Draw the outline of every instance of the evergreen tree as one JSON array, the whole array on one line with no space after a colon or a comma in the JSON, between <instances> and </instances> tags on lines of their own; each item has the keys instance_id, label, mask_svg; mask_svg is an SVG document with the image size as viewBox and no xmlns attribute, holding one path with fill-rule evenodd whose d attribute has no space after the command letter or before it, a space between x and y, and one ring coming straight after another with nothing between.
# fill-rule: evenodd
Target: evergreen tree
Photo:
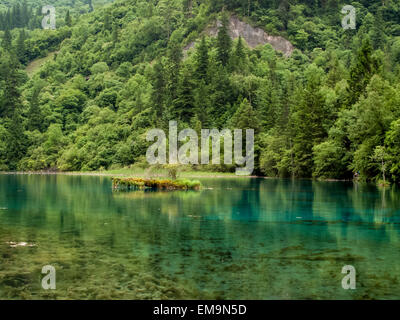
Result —
<instances>
[{"instance_id":1,"label":"evergreen tree","mask_svg":"<svg viewBox=\"0 0 400 320\"><path fill-rule=\"evenodd\" d=\"M177 97L174 101L174 108L171 114L174 119L180 119L188 123L189 123L191 119L194 115L195 104L193 94L194 85L192 81L192 73L189 68L185 68L182 73L177 90Z\"/></svg>"},{"instance_id":2,"label":"evergreen tree","mask_svg":"<svg viewBox=\"0 0 400 320\"><path fill-rule=\"evenodd\" d=\"M117 24L114 23L113 25L112 32L112 39L114 46L118 41L118 29Z\"/></svg>"},{"instance_id":3,"label":"evergreen tree","mask_svg":"<svg viewBox=\"0 0 400 320\"><path fill-rule=\"evenodd\" d=\"M2 99L0 106L0 117L11 117L15 108L20 104L20 94L19 87L21 83L20 79L19 70L19 64L15 55L10 55L5 57L0 63L0 77L4 84L4 91Z\"/></svg>"},{"instance_id":4,"label":"evergreen tree","mask_svg":"<svg viewBox=\"0 0 400 320\"><path fill-rule=\"evenodd\" d=\"M243 130L248 129L253 129L256 134L260 132L261 128L261 123L259 119L259 115L246 98L243 99L231 120L231 127L235 129L239 129Z\"/></svg>"},{"instance_id":5,"label":"evergreen tree","mask_svg":"<svg viewBox=\"0 0 400 320\"><path fill-rule=\"evenodd\" d=\"M209 62L209 55L208 48L205 37L204 35L197 50L196 61L196 74L198 79L201 79L207 82L207 77Z\"/></svg>"},{"instance_id":6,"label":"evergreen tree","mask_svg":"<svg viewBox=\"0 0 400 320\"><path fill-rule=\"evenodd\" d=\"M183 0L183 9L185 16L187 19L192 17L193 4L193 0Z\"/></svg>"},{"instance_id":7,"label":"evergreen tree","mask_svg":"<svg viewBox=\"0 0 400 320\"><path fill-rule=\"evenodd\" d=\"M16 53L18 58L20 62L24 64L27 60L26 57L25 38L26 38L24 29L22 29L19 34L19 36L17 40Z\"/></svg>"},{"instance_id":8,"label":"evergreen tree","mask_svg":"<svg viewBox=\"0 0 400 320\"><path fill-rule=\"evenodd\" d=\"M70 11L68 9L66 15L65 20L65 24L69 27L73 26L72 25L72 20L70 15Z\"/></svg>"},{"instance_id":9,"label":"evergreen tree","mask_svg":"<svg viewBox=\"0 0 400 320\"><path fill-rule=\"evenodd\" d=\"M238 41L235 48L233 58L233 70L237 72L245 73L246 65L246 54L242 38L243 37L239 36Z\"/></svg>"},{"instance_id":10,"label":"evergreen tree","mask_svg":"<svg viewBox=\"0 0 400 320\"><path fill-rule=\"evenodd\" d=\"M19 106L14 108L11 118L8 122L8 126L7 128L8 132L7 137L7 153L6 158L8 168L12 170L16 170L19 160L22 159L26 151L26 138L23 125L23 120L20 114L21 110Z\"/></svg>"},{"instance_id":11,"label":"evergreen tree","mask_svg":"<svg viewBox=\"0 0 400 320\"><path fill-rule=\"evenodd\" d=\"M109 32L112 28L111 16L110 12L107 11L104 16L104 30L109 30Z\"/></svg>"},{"instance_id":12,"label":"evergreen tree","mask_svg":"<svg viewBox=\"0 0 400 320\"><path fill-rule=\"evenodd\" d=\"M174 33L170 39L167 51L167 87L167 95L168 99L167 104L172 105L173 101L177 98L177 88L179 80L179 75L181 67L181 63L183 58L182 49L180 44L177 38Z\"/></svg>"},{"instance_id":13,"label":"evergreen tree","mask_svg":"<svg viewBox=\"0 0 400 320\"><path fill-rule=\"evenodd\" d=\"M157 61L154 66L153 71L152 79L153 85L153 96L152 94L154 104L157 121L162 118L164 109L165 90L166 85L165 80L165 72L164 67L161 61Z\"/></svg>"},{"instance_id":14,"label":"evergreen tree","mask_svg":"<svg viewBox=\"0 0 400 320\"><path fill-rule=\"evenodd\" d=\"M375 17L374 22L372 28L371 38L372 44L374 49L381 49L383 45L385 42L385 30L384 32L385 23L382 16L382 9L379 9Z\"/></svg>"},{"instance_id":15,"label":"evergreen tree","mask_svg":"<svg viewBox=\"0 0 400 320\"><path fill-rule=\"evenodd\" d=\"M12 47L12 37L9 29L7 28L4 32L4 33L2 41L2 46L6 51L10 51Z\"/></svg>"},{"instance_id":16,"label":"evergreen tree","mask_svg":"<svg viewBox=\"0 0 400 320\"><path fill-rule=\"evenodd\" d=\"M293 144L294 163L295 167L291 169L297 177L310 177L313 169L313 147L317 144L321 143L327 134L324 124L329 117L324 108L324 97L321 91L321 75L318 69L313 64L307 71L307 84L303 91L299 88L297 93L298 97L296 103L296 109L291 119L292 132L294 145Z\"/></svg>"},{"instance_id":17,"label":"evergreen tree","mask_svg":"<svg viewBox=\"0 0 400 320\"><path fill-rule=\"evenodd\" d=\"M28 129L31 131L37 130L42 131L43 127L43 118L39 105L38 97L40 92L40 88L35 88L30 102L30 105L28 113Z\"/></svg>"},{"instance_id":18,"label":"evergreen tree","mask_svg":"<svg viewBox=\"0 0 400 320\"><path fill-rule=\"evenodd\" d=\"M231 52L232 42L231 38L229 34L229 19L228 17L225 13L222 18L222 24L220 28L219 27L219 31L217 39L217 52L218 60L223 66L227 66L227 65L229 61Z\"/></svg>"},{"instance_id":19,"label":"evergreen tree","mask_svg":"<svg viewBox=\"0 0 400 320\"><path fill-rule=\"evenodd\" d=\"M355 63L350 71L350 78L348 84L346 104L347 108L357 102L360 96L364 93L367 86L370 80L377 69L377 62L373 59L372 54L372 47L369 38L368 38L363 41L362 46L358 52Z\"/></svg>"}]
</instances>

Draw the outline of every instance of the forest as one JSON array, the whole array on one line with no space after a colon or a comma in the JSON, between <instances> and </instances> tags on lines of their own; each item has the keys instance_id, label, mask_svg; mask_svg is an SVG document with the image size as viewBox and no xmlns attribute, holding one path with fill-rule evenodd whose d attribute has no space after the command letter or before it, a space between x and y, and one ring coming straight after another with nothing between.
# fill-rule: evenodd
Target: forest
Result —
<instances>
[{"instance_id":1,"label":"forest","mask_svg":"<svg viewBox=\"0 0 400 320\"><path fill-rule=\"evenodd\" d=\"M146 132L154 127L167 131L169 121L177 120L181 129L235 128L255 130L256 173L270 177L332 179L352 179L356 173L362 180L400 182L400 0L345 1L337 0L204 0L118 0L89 8L90 1L64 1L51 3L64 8L57 14L57 30L41 30L38 7L28 1L23 6L12 0L0 7L0 171L30 171L47 170L70 171L91 171L146 165L145 155L150 143L146 141ZM272 35L280 36L290 41L295 49L288 57L267 44L251 49L243 38L232 39L229 35L229 19L233 16ZM343 30L341 9L345 4L356 7L357 29ZM28 77L27 69L33 60L47 57L47 62ZM231 172L234 167L223 165L210 165L196 169ZM216 21L220 21L218 37L210 36L205 30ZM196 45L190 50L183 50L193 41Z\"/></svg>"}]
</instances>

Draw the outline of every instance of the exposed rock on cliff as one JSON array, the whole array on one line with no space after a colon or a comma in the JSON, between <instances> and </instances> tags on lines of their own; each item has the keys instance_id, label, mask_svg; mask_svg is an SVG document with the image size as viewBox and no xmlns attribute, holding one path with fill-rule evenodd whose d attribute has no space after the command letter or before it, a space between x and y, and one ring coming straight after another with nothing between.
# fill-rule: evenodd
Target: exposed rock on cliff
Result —
<instances>
[{"instance_id":1,"label":"exposed rock on cliff","mask_svg":"<svg viewBox=\"0 0 400 320\"><path fill-rule=\"evenodd\" d=\"M240 36L246 41L250 48L254 48L259 45L263 45L269 43L275 50L280 51L287 57L291 55L294 49L294 47L289 41L284 38L280 36L273 36L269 35L263 30L259 28L255 28L248 24L240 20L236 16L231 16L229 24L229 29L232 39L236 39ZM213 26L211 26L205 30L205 33L210 36L214 37L218 35L219 28L221 25L221 21L216 21ZM186 51L194 47L195 42L192 42L183 49Z\"/></svg>"}]
</instances>

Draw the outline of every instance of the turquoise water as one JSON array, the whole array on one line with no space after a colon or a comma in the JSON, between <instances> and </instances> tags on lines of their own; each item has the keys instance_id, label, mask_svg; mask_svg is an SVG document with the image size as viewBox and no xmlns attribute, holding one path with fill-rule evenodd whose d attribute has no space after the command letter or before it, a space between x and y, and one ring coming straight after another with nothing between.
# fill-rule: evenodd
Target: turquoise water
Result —
<instances>
[{"instance_id":1,"label":"turquoise water","mask_svg":"<svg viewBox=\"0 0 400 320\"><path fill-rule=\"evenodd\" d=\"M201 179L205 189L199 192L112 192L110 178L98 177L51 175L47 176L24 176L0 175L0 299L389 299L400 298L400 192L397 188L381 189L374 186L349 183L254 179ZM41 288L41 270L47 264L56 268L56 291L46 291ZM344 290L341 285L344 276L341 272L344 265L353 265L357 271L357 290Z\"/></svg>"}]
</instances>

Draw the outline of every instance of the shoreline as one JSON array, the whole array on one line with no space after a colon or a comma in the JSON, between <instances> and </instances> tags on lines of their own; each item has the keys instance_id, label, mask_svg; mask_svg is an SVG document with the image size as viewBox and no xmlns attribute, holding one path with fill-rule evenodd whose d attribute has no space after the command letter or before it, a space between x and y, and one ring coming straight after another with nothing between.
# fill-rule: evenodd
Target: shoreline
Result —
<instances>
[{"instance_id":1,"label":"shoreline","mask_svg":"<svg viewBox=\"0 0 400 320\"><path fill-rule=\"evenodd\" d=\"M89 176L112 177L145 177L149 175L147 173L141 172L113 173L111 172L96 172L98 171L90 172L66 172L44 171L26 171L4 172L0 171L0 175L54 175L77 176ZM228 173L216 172L215 174L212 172L198 172L201 174L197 174L194 172L182 172L177 178L235 178L268 179L279 179L277 178L258 176L241 176L233 174ZM152 177L166 177L166 174L152 174Z\"/></svg>"},{"instance_id":2,"label":"shoreline","mask_svg":"<svg viewBox=\"0 0 400 320\"><path fill-rule=\"evenodd\" d=\"M248 176L242 176L236 175L232 173L216 172L198 171L200 172L190 171L184 171L179 174L178 178L213 178L217 179L228 178L237 178L260 179L273 180L277 179L290 180L306 180L320 182L355 182L357 181L346 179L323 179L301 178L281 178L277 177L255 176L256 175ZM77 176L117 177L131 177L133 176L141 178L145 178L150 175L144 171L142 172L131 172L127 171L126 173L116 172L115 173L106 171L104 172L95 171L91 172L77 172L73 171L69 172L53 171L0 171L0 175L54 175ZM167 174L159 173L157 174L153 174L150 176L157 178L162 178L167 177Z\"/></svg>"}]
</instances>

